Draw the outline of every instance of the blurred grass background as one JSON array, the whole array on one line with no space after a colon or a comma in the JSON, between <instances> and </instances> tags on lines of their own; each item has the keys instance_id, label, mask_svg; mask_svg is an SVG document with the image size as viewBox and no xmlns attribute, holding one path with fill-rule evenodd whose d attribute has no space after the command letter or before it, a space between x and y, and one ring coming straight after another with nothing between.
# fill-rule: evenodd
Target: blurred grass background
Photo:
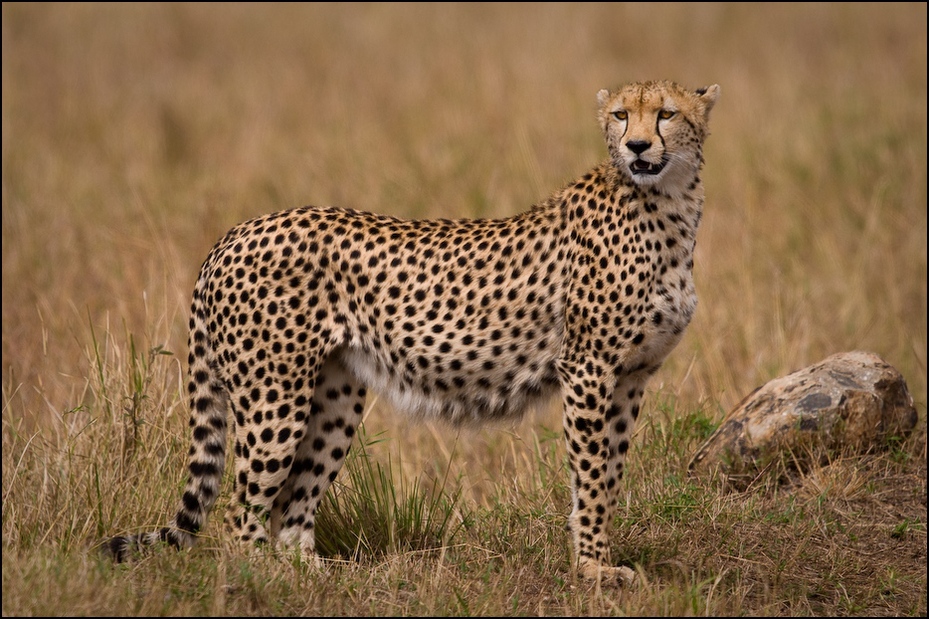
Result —
<instances>
[{"instance_id":1,"label":"blurred grass background","mask_svg":"<svg viewBox=\"0 0 929 619\"><path fill-rule=\"evenodd\" d=\"M262 213L305 204L333 204L411 217L500 217L525 209L606 157L595 117L596 91L636 79L671 79L695 88L718 82L722 88L705 153L706 209L698 237L695 274L700 305L685 338L653 381L645 410L670 401L678 411L703 410L716 419L763 382L841 351L872 350L903 372L926 425L926 7L925 3L451 4L2 4L2 344L5 452L9 433L71 438L90 422L78 413L103 398L124 407L127 394L101 391L104 367L124 368L126 350L162 347L175 353L157 375L154 415L171 415L183 429L187 415L180 400L189 296L200 265L213 243L233 224ZM468 497L480 503L493 485L530 466L533 449L517 434L490 430L461 440L440 426L419 428L374 406L371 435L386 427L403 445L403 466L414 472L447 466L449 454L464 453L461 471L472 475ZM528 421L559 428L557 405ZM4 457L4 520L12 467ZM182 463L171 461L161 474L182 475ZM153 514L163 514L167 502L153 501ZM142 524L129 513L119 525Z\"/></svg>"}]
</instances>

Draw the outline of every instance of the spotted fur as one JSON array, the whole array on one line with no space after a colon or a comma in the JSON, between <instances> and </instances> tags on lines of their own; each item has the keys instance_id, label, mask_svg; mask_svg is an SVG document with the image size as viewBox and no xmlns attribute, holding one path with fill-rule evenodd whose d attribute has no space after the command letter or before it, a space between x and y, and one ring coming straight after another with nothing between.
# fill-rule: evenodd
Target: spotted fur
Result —
<instances>
[{"instance_id":1,"label":"spotted fur","mask_svg":"<svg viewBox=\"0 0 929 619\"><path fill-rule=\"evenodd\" d=\"M528 408L560 393L564 406L564 430L572 474L573 506L568 520L578 568L585 577L632 580L632 569L610 565L608 530L617 509L618 484L647 381L679 341L694 312L693 251L704 198L700 174L709 113L720 93L717 85L691 92L671 82L644 82L598 93L599 119L610 155L606 161L524 213L506 219L410 220L339 208L298 208L256 218L234 227L213 248L203 265L193 293L189 330L189 384L191 443L186 487L174 520L160 531L113 538L104 547L118 560L159 540L180 548L192 545L217 497L224 465L228 409L235 426L235 497L225 522L240 541L275 541L313 555L316 507L339 471L352 442L369 387L399 410L457 425L517 418Z\"/></svg>"}]
</instances>

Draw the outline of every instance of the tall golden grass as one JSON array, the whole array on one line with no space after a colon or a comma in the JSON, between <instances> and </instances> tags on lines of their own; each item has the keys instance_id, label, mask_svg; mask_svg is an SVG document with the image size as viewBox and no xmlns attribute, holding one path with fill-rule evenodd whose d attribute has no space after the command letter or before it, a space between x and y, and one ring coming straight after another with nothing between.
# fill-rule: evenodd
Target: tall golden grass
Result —
<instances>
[{"instance_id":1,"label":"tall golden grass","mask_svg":"<svg viewBox=\"0 0 929 619\"><path fill-rule=\"evenodd\" d=\"M227 228L251 216L304 204L334 204L410 217L498 217L520 212L606 156L595 118L596 91L637 79L673 79L689 86L722 85L706 150L706 208L698 239L695 273L700 304L686 336L653 382L646 409L670 401L678 411L702 411L717 420L747 393L767 380L844 350L872 350L903 372L925 425L927 344L926 4L314 4L2 4L2 304L4 554L22 541L16 517L48 517L49 504L17 505L23 482L42 484L41 467L72 467L89 496L56 505L92 510L107 502L91 491L104 482L104 495L139 484L163 484L158 494L126 502L148 512L102 514L80 522L61 512L47 538L70 536L69 550L107 526L155 525L173 500L183 463L159 459L187 440L180 394L190 290L204 256ZM374 405L370 434L386 429L403 450L402 470L414 475L451 464L471 504L492 508L502 482L515 493L534 474L536 424L558 428L558 406L527 421L528 435L508 430L459 435L437 426L421 428ZM80 453L81 470L67 447L95 424L128 433L119 444L141 449L152 466L144 479L104 469L118 466ZM4 612L23 613L33 606L14 606L4 586ZM153 357L146 375L146 351L160 347L175 355ZM133 410L134 385L144 388L145 406ZM28 438L48 450L37 455L23 446ZM718 612L745 610L730 598ZM659 600L646 609L680 610ZM747 612L772 611L771 599ZM609 605L579 610L614 612Z\"/></svg>"}]
</instances>

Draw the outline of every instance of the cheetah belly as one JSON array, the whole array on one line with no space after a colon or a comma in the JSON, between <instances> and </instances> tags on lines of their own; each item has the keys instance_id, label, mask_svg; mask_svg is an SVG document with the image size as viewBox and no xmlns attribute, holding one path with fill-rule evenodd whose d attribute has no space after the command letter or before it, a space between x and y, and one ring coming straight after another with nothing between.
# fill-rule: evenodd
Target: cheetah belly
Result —
<instances>
[{"instance_id":1,"label":"cheetah belly","mask_svg":"<svg viewBox=\"0 0 929 619\"><path fill-rule=\"evenodd\" d=\"M486 344L479 348L457 344L442 354L435 350L397 348L376 352L367 346L348 344L341 352L341 359L357 378L397 410L419 417L438 419L458 425L474 424L497 420L516 420L532 407L543 404L557 392L558 381L554 363L561 334L542 335L532 340L499 344Z\"/></svg>"}]
</instances>

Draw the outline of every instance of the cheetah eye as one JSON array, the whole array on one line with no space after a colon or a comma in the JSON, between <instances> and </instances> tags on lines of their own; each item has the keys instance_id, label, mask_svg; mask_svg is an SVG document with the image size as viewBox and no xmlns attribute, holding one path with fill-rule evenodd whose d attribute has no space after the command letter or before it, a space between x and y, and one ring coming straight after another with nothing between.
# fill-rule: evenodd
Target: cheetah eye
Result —
<instances>
[{"instance_id":1,"label":"cheetah eye","mask_svg":"<svg viewBox=\"0 0 929 619\"><path fill-rule=\"evenodd\" d=\"M658 114L659 119L663 120L667 120L675 116L676 112L672 110L661 109Z\"/></svg>"},{"instance_id":2,"label":"cheetah eye","mask_svg":"<svg viewBox=\"0 0 929 619\"><path fill-rule=\"evenodd\" d=\"M628 117L628 113L624 110L620 110L612 112L612 116L616 119L621 121L625 121Z\"/></svg>"}]
</instances>

